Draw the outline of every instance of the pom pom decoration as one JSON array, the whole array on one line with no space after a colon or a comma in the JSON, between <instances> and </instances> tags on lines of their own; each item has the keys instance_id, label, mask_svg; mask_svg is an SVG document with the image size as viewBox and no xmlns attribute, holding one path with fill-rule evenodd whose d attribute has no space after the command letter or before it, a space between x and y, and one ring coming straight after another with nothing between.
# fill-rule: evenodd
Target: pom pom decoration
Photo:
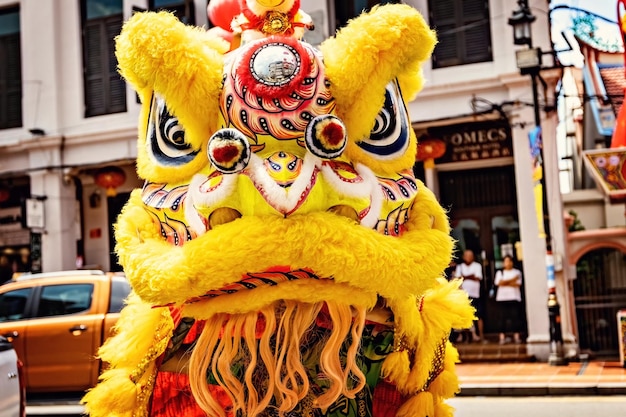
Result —
<instances>
[{"instance_id":1,"label":"pom pom decoration","mask_svg":"<svg viewBox=\"0 0 626 417\"><path fill-rule=\"evenodd\" d=\"M330 115L323 115L315 118L307 125L305 133L305 142L308 150L315 155L321 158L333 159L341 155L347 143L346 138L346 132L345 125L337 117Z\"/></svg>"},{"instance_id":2,"label":"pom pom decoration","mask_svg":"<svg viewBox=\"0 0 626 417\"><path fill-rule=\"evenodd\" d=\"M219 172L226 173L234 173L243 170L248 164L250 157L250 145L247 139L238 131L234 129L221 129L213 135L209 141L208 154L210 160Z\"/></svg>"}]
</instances>

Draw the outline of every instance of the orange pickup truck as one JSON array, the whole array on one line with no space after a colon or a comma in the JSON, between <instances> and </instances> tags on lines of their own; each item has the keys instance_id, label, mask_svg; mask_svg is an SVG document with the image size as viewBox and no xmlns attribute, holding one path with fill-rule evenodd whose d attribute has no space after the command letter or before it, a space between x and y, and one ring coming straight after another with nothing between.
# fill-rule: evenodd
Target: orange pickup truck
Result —
<instances>
[{"instance_id":1,"label":"orange pickup truck","mask_svg":"<svg viewBox=\"0 0 626 417\"><path fill-rule=\"evenodd\" d=\"M26 391L30 393L71 392L83 391L94 386L101 370L101 362L95 358L96 351L110 334L131 288L123 275L87 270L78 270L48 273L22 275L15 281L0 286L0 334L12 342L18 357L23 362Z\"/></svg>"}]
</instances>

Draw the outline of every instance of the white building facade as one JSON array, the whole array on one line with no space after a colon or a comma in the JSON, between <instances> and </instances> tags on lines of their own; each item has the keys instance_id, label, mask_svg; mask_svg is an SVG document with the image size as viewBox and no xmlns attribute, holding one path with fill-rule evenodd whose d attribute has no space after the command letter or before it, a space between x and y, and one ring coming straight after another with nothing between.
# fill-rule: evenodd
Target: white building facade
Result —
<instances>
[{"instance_id":1,"label":"white building facade","mask_svg":"<svg viewBox=\"0 0 626 417\"><path fill-rule=\"evenodd\" d=\"M543 55L543 69L539 74L537 104L533 99L531 76L520 74L516 64L516 51L525 48L513 45L513 32L508 20L520 6L513 1L457 2L454 17L441 11L440 39L455 38L458 53L442 52L444 63L437 63L437 50L433 61L423 69L427 85L408 109L420 139L434 137L443 141L449 149L444 156L424 163L426 182L439 196L443 205L449 207L453 233L459 242L459 250L472 249L484 267L483 293L485 297L496 270L502 267L502 256L512 254L524 277L524 298L526 318L526 339L528 353L542 360L548 359L555 348L550 344L550 324L548 306L548 276L546 262L546 240L541 234L537 215L529 135L536 126L535 104L543 138L544 167L557 298L560 303L560 325L564 343L563 356L574 356L578 354L569 287L569 271L561 266L566 255L561 199L559 191L556 140L555 90L561 74L549 52L553 50L550 38L548 1L530 0L527 5L536 19L531 25L533 46L549 53ZM498 332L497 307L492 300L484 299L486 333ZM432 25L437 23L436 1L414 1L417 8L426 12ZM448 66L444 60L450 56L458 59ZM481 13L488 23L482 27ZM448 22L457 18L456 27ZM475 41L479 37L484 44Z\"/></svg>"},{"instance_id":2,"label":"white building facade","mask_svg":"<svg viewBox=\"0 0 626 417\"><path fill-rule=\"evenodd\" d=\"M119 267L113 254L112 225L130 191L142 185L135 172L137 122L140 108L135 92L116 76L110 41L133 11L169 7L197 25L207 27L206 0L0 0L0 27L0 53L7 53L19 66L19 78L4 77L20 87L18 105L7 86L1 86L0 114L0 251L22 270L49 271L90 267L113 270ZM507 21L518 5L509 0L409 0L440 33L440 43L433 59L424 64L425 88L408 107L419 140L438 142L445 154L417 161L416 172L449 210L459 249L473 249L485 269L484 295L505 254L512 253L524 274L525 334L529 353L546 360L550 352L546 243L540 235L535 207L529 134L536 125L530 76L518 72L512 30ZM561 323L566 355L576 355L575 321L569 288L571 271L561 267L566 252L562 202L559 191L556 140L555 86L561 74L548 53L545 57L538 97L540 121L543 135L546 178L558 300L561 304ZM302 8L314 17L317 30L306 39L316 44L333 32L336 21L340 24L361 8L378 2L302 0ZM537 18L532 27L533 46L551 51L547 0L529 0L530 9ZM492 301L486 299L486 332L497 333L497 313ZM109 193L94 178L109 170L113 177ZM18 36L19 54L3 52ZM0 73L11 70L0 63ZM29 210L23 211L27 199Z\"/></svg>"}]
</instances>

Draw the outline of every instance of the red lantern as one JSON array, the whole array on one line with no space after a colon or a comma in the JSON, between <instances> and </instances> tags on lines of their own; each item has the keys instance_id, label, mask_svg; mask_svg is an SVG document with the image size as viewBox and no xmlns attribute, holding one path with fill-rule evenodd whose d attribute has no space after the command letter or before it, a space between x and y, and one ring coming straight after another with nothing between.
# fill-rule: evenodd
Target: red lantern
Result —
<instances>
[{"instance_id":1,"label":"red lantern","mask_svg":"<svg viewBox=\"0 0 626 417\"><path fill-rule=\"evenodd\" d=\"M0 187L0 203L6 202L10 197L10 190L7 188L3 186L4 187Z\"/></svg>"},{"instance_id":2,"label":"red lantern","mask_svg":"<svg viewBox=\"0 0 626 417\"><path fill-rule=\"evenodd\" d=\"M418 153L417 158L422 161L430 158L435 159L445 155L446 147L444 142L438 139L430 138L419 140L418 145Z\"/></svg>"},{"instance_id":3,"label":"red lantern","mask_svg":"<svg viewBox=\"0 0 626 417\"><path fill-rule=\"evenodd\" d=\"M124 170L116 166L108 166L98 170L94 176L94 180L97 185L103 188L105 188L107 196L111 197L117 195L117 188L125 183L126 177Z\"/></svg>"},{"instance_id":4,"label":"red lantern","mask_svg":"<svg viewBox=\"0 0 626 417\"><path fill-rule=\"evenodd\" d=\"M442 140L431 138L419 139L418 146L417 159L424 162L425 168L434 168L434 159L438 158L444 155L446 150L446 145Z\"/></svg>"},{"instance_id":5,"label":"red lantern","mask_svg":"<svg viewBox=\"0 0 626 417\"><path fill-rule=\"evenodd\" d=\"M240 14L241 10L239 0L211 0L207 7L207 13L208 17L213 24L222 28L228 31L231 31L231 23L234 17Z\"/></svg>"}]
</instances>

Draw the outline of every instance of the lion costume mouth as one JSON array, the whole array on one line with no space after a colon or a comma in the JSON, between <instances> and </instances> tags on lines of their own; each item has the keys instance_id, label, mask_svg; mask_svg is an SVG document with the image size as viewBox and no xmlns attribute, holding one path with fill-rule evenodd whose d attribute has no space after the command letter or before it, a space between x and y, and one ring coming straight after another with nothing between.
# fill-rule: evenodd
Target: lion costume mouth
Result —
<instances>
[{"instance_id":1,"label":"lion costume mouth","mask_svg":"<svg viewBox=\"0 0 626 417\"><path fill-rule=\"evenodd\" d=\"M191 231L181 222L166 216L161 221L157 208L150 208L143 204L148 190L152 196L158 187L147 186L143 193L136 189L119 219L116 230L118 256L129 272L129 279L136 292L145 300L156 305L184 304L194 300L186 307L208 317L214 312L239 312L260 307L280 298L302 299L306 301L321 301L334 298L361 299L360 304L372 307L375 303L377 294L386 298L403 298L427 289L445 266L447 259L441 256L442 251L452 250L445 214L430 191L417 182L420 188L407 215L404 232L398 236L385 235L331 211L296 214L287 217L245 215L198 235ZM317 279L284 280L276 285L269 285L234 293L223 292L220 297L211 297L211 303L198 302L207 294L226 289L251 274L275 271L278 266L283 271L310 271ZM170 201L177 211L183 211L184 199L162 195L161 202ZM414 277L426 277L422 281Z\"/></svg>"}]
</instances>

